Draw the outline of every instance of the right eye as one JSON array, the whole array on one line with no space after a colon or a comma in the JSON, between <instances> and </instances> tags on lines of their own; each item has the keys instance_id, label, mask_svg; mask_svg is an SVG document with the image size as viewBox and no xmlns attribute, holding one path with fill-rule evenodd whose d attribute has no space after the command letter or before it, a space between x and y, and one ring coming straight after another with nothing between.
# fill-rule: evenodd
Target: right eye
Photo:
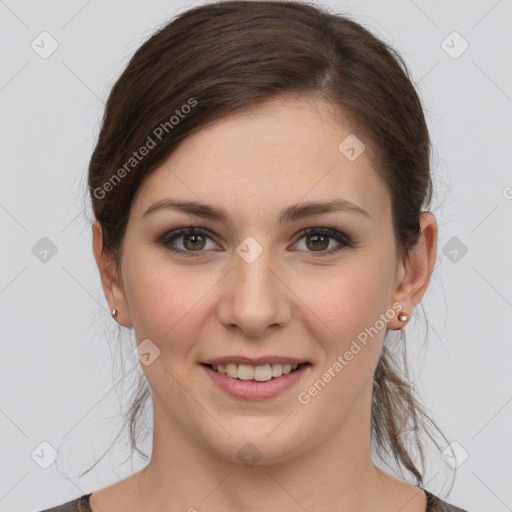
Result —
<instances>
[{"instance_id":1,"label":"right eye","mask_svg":"<svg viewBox=\"0 0 512 512\"><path fill-rule=\"evenodd\" d=\"M207 239L211 240L215 247L217 245L210 235L204 230L200 228L194 228L184 228L171 231L162 236L158 241L171 252L189 257L199 257L207 245ZM183 248L177 248L176 245L181 245ZM210 249L214 249L214 247L210 247Z\"/></svg>"}]
</instances>

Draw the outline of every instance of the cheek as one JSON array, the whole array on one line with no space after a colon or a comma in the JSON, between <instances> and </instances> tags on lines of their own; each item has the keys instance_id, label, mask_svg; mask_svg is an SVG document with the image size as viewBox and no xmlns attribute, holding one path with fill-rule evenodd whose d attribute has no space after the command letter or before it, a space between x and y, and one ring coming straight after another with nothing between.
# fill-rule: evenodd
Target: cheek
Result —
<instances>
[{"instance_id":1,"label":"cheek","mask_svg":"<svg viewBox=\"0 0 512 512\"><path fill-rule=\"evenodd\" d=\"M345 265L341 265L321 279L304 279L300 292L308 299L304 301L318 319L314 324L318 326L311 334L321 346L321 354L320 367L314 377L302 388L304 401L310 400L312 407L306 410L319 412L330 404L338 404L330 420L335 424L350 408L363 389L371 389L375 369L380 355L388 321L396 315L389 302L392 292L394 259L391 252L384 254L369 250L360 252Z\"/></svg>"},{"instance_id":2,"label":"cheek","mask_svg":"<svg viewBox=\"0 0 512 512\"><path fill-rule=\"evenodd\" d=\"M186 270L184 266L170 264L165 257L157 258L142 250L134 250L130 252L126 251L126 261L123 261L123 274L127 285L126 290L127 300L137 340L149 338L159 345L169 340L178 344L185 343L186 333L190 335L193 325L200 325L199 319L193 317L201 310L201 300L213 285L212 280L203 271L203 275L192 267Z\"/></svg>"},{"instance_id":3,"label":"cheek","mask_svg":"<svg viewBox=\"0 0 512 512\"><path fill-rule=\"evenodd\" d=\"M393 276L392 265L384 259L367 253L360 254L340 265L328 273L319 274L315 277L311 276L304 277L293 286L311 312L318 317L318 324L323 327L328 339L332 339L336 348L341 343L345 343L356 336L367 327L371 327L390 306L389 302L392 291Z\"/></svg>"},{"instance_id":4,"label":"cheek","mask_svg":"<svg viewBox=\"0 0 512 512\"><path fill-rule=\"evenodd\" d=\"M318 319L315 323L317 327L311 334L322 348L318 369L314 376L301 387L298 400L309 418L321 416L325 422L323 426L326 430L333 429L346 419L360 395L367 390L370 398L374 372L380 355L388 321L396 315L389 302L393 273L384 267L381 258L370 257L366 258L361 257L357 263L337 268L330 278L320 283L316 281L304 282L302 292L309 298L304 301ZM363 410L368 405L366 400L361 406ZM331 412L326 415L326 408Z\"/></svg>"}]
</instances>

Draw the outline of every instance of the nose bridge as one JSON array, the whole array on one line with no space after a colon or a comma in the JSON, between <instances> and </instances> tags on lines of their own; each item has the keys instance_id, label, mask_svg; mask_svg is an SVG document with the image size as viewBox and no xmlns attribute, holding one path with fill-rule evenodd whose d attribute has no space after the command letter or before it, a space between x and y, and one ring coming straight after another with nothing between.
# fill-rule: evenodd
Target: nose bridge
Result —
<instances>
[{"instance_id":1,"label":"nose bridge","mask_svg":"<svg viewBox=\"0 0 512 512\"><path fill-rule=\"evenodd\" d=\"M271 280L274 276L270 270L271 258L268 252L260 255L252 261L248 261L238 255L234 259L234 286L233 290L237 293L239 299L244 299L244 302L252 303L261 301L262 305L269 302L269 299L273 299L272 287Z\"/></svg>"},{"instance_id":2,"label":"nose bridge","mask_svg":"<svg viewBox=\"0 0 512 512\"><path fill-rule=\"evenodd\" d=\"M237 246L236 251L233 255L233 266L228 280L226 280L219 311L220 320L227 326L237 325L241 329L250 335L260 335L268 326L284 323L288 317L288 311L286 293L279 281L271 269L274 265L270 248L265 248L252 237L248 237Z\"/></svg>"}]
</instances>

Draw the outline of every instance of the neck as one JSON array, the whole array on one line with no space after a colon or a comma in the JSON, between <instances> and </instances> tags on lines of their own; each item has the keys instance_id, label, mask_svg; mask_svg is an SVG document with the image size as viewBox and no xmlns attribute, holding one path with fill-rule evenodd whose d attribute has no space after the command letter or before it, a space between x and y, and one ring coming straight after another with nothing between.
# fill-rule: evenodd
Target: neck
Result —
<instances>
[{"instance_id":1,"label":"neck","mask_svg":"<svg viewBox=\"0 0 512 512\"><path fill-rule=\"evenodd\" d=\"M278 512L297 511L299 506L305 510L333 510L333 503L338 512L367 511L382 507L382 500L386 494L385 473L374 465L371 457L370 440L370 419L358 413L370 410L367 400L362 400L354 408L341 429L334 431L330 437L321 439L308 450L294 457L272 463L257 463L251 466L220 456L175 424L170 425L163 412L154 401L154 417L161 419L154 422L153 449L151 462L137 475L135 499L139 508L147 511L168 510L227 512L243 510L248 512L259 511Z\"/></svg>"}]
</instances>

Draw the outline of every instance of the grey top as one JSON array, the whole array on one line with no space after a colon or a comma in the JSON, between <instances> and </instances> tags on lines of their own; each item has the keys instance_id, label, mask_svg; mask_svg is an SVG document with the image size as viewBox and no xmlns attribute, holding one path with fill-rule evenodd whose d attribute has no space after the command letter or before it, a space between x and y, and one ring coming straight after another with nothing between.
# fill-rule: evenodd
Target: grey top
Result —
<instances>
[{"instance_id":1,"label":"grey top","mask_svg":"<svg viewBox=\"0 0 512 512\"><path fill-rule=\"evenodd\" d=\"M52 508L40 512L92 512L89 503L89 498L92 493L89 493L76 499ZM427 498L427 507L425 512L469 512L449 504L424 489L423 490Z\"/></svg>"}]
</instances>

